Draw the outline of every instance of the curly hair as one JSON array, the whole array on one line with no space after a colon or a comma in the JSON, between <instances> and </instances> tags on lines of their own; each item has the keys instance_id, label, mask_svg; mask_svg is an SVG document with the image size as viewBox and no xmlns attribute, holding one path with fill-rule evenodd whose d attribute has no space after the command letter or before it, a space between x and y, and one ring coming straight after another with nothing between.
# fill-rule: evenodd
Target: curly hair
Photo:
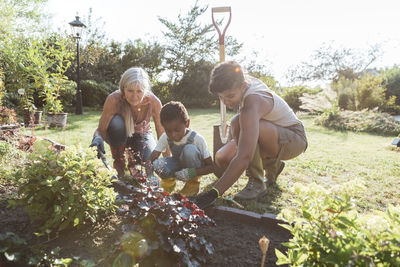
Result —
<instances>
[{"instance_id":1,"label":"curly hair","mask_svg":"<svg viewBox=\"0 0 400 267\"><path fill-rule=\"evenodd\" d=\"M214 67L210 74L209 91L210 93L215 94L221 93L224 91L229 90L236 87L240 87L245 81L245 76L243 72L242 68L237 62L233 61L229 61L227 62L223 62Z\"/></svg>"},{"instance_id":2,"label":"curly hair","mask_svg":"<svg viewBox=\"0 0 400 267\"><path fill-rule=\"evenodd\" d=\"M189 120L189 116L185 107L181 102L177 101L170 101L163 106L161 110L160 115L161 124L175 120L179 120L185 123Z\"/></svg>"}]
</instances>

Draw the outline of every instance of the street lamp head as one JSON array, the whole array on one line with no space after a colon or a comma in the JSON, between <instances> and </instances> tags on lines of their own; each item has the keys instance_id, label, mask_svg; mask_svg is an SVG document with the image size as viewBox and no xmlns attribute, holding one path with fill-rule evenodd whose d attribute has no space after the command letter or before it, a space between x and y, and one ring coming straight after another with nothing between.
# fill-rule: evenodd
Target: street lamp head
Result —
<instances>
[{"instance_id":1,"label":"street lamp head","mask_svg":"<svg viewBox=\"0 0 400 267\"><path fill-rule=\"evenodd\" d=\"M69 23L70 24L73 35L74 38L79 39L81 38L82 32L85 27L86 29L86 25L82 23L79 19L79 16L76 16L75 20Z\"/></svg>"}]
</instances>

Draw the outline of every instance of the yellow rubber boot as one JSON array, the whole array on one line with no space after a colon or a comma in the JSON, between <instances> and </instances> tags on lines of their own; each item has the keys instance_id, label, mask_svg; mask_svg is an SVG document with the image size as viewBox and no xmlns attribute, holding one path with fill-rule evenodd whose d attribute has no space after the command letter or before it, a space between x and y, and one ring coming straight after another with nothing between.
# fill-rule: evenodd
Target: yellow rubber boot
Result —
<instances>
[{"instance_id":1,"label":"yellow rubber boot","mask_svg":"<svg viewBox=\"0 0 400 267\"><path fill-rule=\"evenodd\" d=\"M200 181L199 180L201 176L196 176L198 177L195 177L186 182L184 186L180 192L180 194L187 196L193 196L198 194L200 185Z\"/></svg>"},{"instance_id":2,"label":"yellow rubber boot","mask_svg":"<svg viewBox=\"0 0 400 267\"><path fill-rule=\"evenodd\" d=\"M175 189L176 183L176 179L173 177L169 178L161 179L161 186L164 190L165 191L170 193Z\"/></svg>"}]
</instances>

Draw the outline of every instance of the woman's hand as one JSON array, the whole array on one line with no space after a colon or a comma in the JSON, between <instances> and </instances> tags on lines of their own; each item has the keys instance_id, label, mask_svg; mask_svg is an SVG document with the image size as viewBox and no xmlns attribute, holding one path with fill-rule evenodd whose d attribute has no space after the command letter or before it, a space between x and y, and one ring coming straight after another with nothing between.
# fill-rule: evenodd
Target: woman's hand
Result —
<instances>
[{"instance_id":1,"label":"woman's hand","mask_svg":"<svg viewBox=\"0 0 400 267\"><path fill-rule=\"evenodd\" d=\"M88 147L91 147L96 146L98 154L97 157L100 158L100 153L101 153L105 154L104 143L104 141L102 137L98 135L94 137L90 146Z\"/></svg>"}]
</instances>

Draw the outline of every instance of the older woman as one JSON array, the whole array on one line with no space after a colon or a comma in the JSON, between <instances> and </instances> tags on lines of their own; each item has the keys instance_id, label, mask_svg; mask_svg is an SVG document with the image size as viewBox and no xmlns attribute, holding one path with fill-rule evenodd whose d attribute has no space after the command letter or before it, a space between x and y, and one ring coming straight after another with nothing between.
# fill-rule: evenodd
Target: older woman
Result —
<instances>
[{"instance_id":1,"label":"older woman","mask_svg":"<svg viewBox=\"0 0 400 267\"><path fill-rule=\"evenodd\" d=\"M165 132L160 122L161 101L151 92L151 86L148 74L142 68L136 67L132 67L125 71L121 77L119 85L119 89L109 95L104 104L103 110L98 127L94 135L91 146L96 146L98 150L104 153L104 140L109 144L112 155L114 168L117 170L119 178L123 176L125 171L125 149L129 148L128 166L145 163L155 146L155 140L151 130L150 121L153 118L158 138Z\"/></svg>"}]
</instances>

